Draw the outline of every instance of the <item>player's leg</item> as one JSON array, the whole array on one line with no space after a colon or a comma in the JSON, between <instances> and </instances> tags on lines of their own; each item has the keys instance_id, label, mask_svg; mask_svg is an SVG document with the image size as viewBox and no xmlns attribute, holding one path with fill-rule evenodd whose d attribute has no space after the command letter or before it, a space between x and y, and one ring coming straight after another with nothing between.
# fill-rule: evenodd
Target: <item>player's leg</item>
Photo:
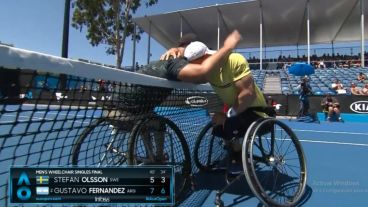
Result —
<instances>
[{"instance_id":1,"label":"player's leg","mask_svg":"<svg viewBox=\"0 0 368 207\"><path fill-rule=\"evenodd\" d=\"M241 155L241 140L238 141L240 142L234 141L234 138L237 140L243 138L247 130L252 123L257 120L262 118L261 116L256 113L252 110L246 110L246 111L234 117L227 118L224 123L224 124L225 125L215 126L213 131L213 135L220 137L228 141L233 140L230 144L231 150L230 158L236 160L237 158L241 158L240 153Z\"/></svg>"},{"instance_id":2,"label":"player's leg","mask_svg":"<svg viewBox=\"0 0 368 207\"><path fill-rule=\"evenodd\" d=\"M333 107L331 105L328 109L328 115L327 119L328 121L332 121L332 117L334 113Z\"/></svg>"},{"instance_id":3,"label":"player's leg","mask_svg":"<svg viewBox=\"0 0 368 207\"><path fill-rule=\"evenodd\" d=\"M235 137L242 137L246 134L245 133L251 124L262 117L253 111L251 110L247 110L242 113L234 117L227 118L224 123L221 130L221 128L216 131L221 133L218 135L222 134L224 139L231 139Z\"/></svg>"},{"instance_id":4,"label":"player's leg","mask_svg":"<svg viewBox=\"0 0 368 207\"><path fill-rule=\"evenodd\" d=\"M340 111L338 107L334 107L333 110L336 117L338 121L341 121L342 119L340 115Z\"/></svg>"}]
</instances>

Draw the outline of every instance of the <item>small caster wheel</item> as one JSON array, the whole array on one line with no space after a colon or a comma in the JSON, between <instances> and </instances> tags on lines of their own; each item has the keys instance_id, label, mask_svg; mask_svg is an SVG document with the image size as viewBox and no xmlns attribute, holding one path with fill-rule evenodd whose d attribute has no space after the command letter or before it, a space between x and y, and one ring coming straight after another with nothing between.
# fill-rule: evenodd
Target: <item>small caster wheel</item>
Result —
<instances>
[{"instance_id":1,"label":"small caster wheel","mask_svg":"<svg viewBox=\"0 0 368 207\"><path fill-rule=\"evenodd\" d=\"M191 179L191 190L194 191L196 190L197 185L192 176Z\"/></svg>"},{"instance_id":2,"label":"small caster wheel","mask_svg":"<svg viewBox=\"0 0 368 207\"><path fill-rule=\"evenodd\" d=\"M224 207L224 203L221 199L220 201L216 201L215 204L216 207Z\"/></svg>"},{"instance_id":3,"label":"small caster wheel","mask_svg":"<svg viewBox=\"0 0 368 207\"><path fill-rule=\"evenodd\" d=\"M220 195L218 194L217 193L215 200L215 206L218 207L223 207L224 205L224 203L221 199Z\"/></svg>"}]
</instances>

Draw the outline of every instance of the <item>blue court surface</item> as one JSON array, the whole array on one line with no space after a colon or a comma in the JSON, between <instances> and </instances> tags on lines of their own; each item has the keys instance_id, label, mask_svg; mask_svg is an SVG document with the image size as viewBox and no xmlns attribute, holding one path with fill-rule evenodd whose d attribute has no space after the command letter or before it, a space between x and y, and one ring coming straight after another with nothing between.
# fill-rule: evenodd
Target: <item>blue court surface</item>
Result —
<instances>
[{"instance_id":1,"label":"blue court surface","mask_svg":"<svg viewBox=\"0 0 368 207\"><path fill-rule=\"evenodd\" d=\"M365 206L368 202L368 169L367 165L368 151L368 123L351 123L347 122L343 123L331 123L322 121L320 124L312 123L301 123L286 120L285 122L291 127L301 141L307 160L308 178L305 196L299 206L313 207L320 206L347 207L345 206ZM222 196L225 206L262 206L259 201L252 193L245 180L238 182L235 187L230 188L226 194ZM202 206L214 206L216 191L213 191ZM212 182L215 183L223 182L217 186L225 186L225 180L217 179Z\"/></svg>"},{"instance_id":2,"label":"blue court surface","mask_svg":"<svg viewBox=\"0 0 368 207\"><path fill-rule=\"evenodd\" d=\"M368 202L368 169L367 165L368 151L368 124L364 122L358 122L332 123L323 121L319 123L304 123L286 120L284 122L294 131L301 142L307 159L308 180L305 194L299 206L315 207L320 206L347 207L345 206L365 206ZM25 122L32 120L43 119L54 120L53 129L58 128L58 120L63 122L60 127L68 128L77 126L82 127L87 126L91 120L101 116L101 111L78 110L66 112L54 110L56 111L30 113L26 110L16 118ZM194 197L200 201L187 200L181 206L203 206L214 206L216 191L222 189L226 184L223 174L205 174L198 177L203 181L194 193ZM258 199L254 196L244 178L243 179L228 189L222 197L225 206L262 206ZM4 164L6 168L13 164L21 165L25 163L24 159L34 159L21 156L12 161L4 158L15 154L10 147L0 151ZM14 122L15 114L8 113L1 116L2 127L0 134L5 136L12 125L5 124ZM195 137L199 134L190 131L186 131L185 126L179 126L183 131L191 151L194 146ZM55 165L67 162L73 140L64 141L58 140L64 143L71 142L59 154L64 155ZM204 110L196 111L202 117L198 125L194 130L199 132L204 125L209 119ZM0 193L2 200L6 193L5 188L6 179L8 175L2 170L0 181ZM36 146L41 144L43 148L57 146L54 142L48 146L45 140L35 140L34 148L39 148ZM39 123L35 123L29 130L43 130ZM20 126L13 129L12 134L20 133L25 130ZM84 117L83 122L79 122L69 117L80 117ZM8 138L6 145L11 146L12 140L16 143L14 139ZM191 120L190 116L176 118ZM48 134L50 138L55 133L61 133L56 131ZM16 152L21 154L23 150L19 147ZM43 154L43 158L52 156L50 154ZM192 123L187 123L187 125L194 127ZM71 119L65 122L66 116ZM22 106L26 109L31 106ZM68 136L74 133L69 131ZM0 204L5 204L1 199ZM81 132L75 131L76 135ZM42 126L46 129L50 127Z\"/></svg>"}]
</instances>

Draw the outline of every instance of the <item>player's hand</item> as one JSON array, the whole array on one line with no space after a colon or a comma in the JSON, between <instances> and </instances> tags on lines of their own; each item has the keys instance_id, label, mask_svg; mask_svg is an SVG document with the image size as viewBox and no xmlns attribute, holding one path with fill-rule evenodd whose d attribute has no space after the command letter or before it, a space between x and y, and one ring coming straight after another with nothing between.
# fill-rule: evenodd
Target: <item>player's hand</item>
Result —
<instances>
[{"instance_id":1,"label":"player's hand","mask_svg":"<svg viewBox=\"0 0 368 207\"><path fill-rule=\"evenodd\" d=\"M224 123L227 117L226 117L225 113L220 112L216 112L213 114L212 121L212 122L215 126L220 125L224 125Z\"/></svg>"},{"instance_id":2,"label":"player's hand","mask_svg":"<svg viewBox=\"0 0 368 207\"><path fill-rule=\"evenodd\" d=\"M166 60L170 59L170 57L176 58L178 57L182 57L184 55L180 49L178 48L172 48L170 49L163 54L160 58L160 60Z\"/></svg>"},{"instance_id":3,"label":"player's hand","mask_svg":"<svg viewBox=\"0 0 368 207\"><path fill-rule=\"evenodd\" d=\"M242 38L241 34L237 31L239 30L234 30L233 32L228 35L224 42L224 47L229 47L227 48L235 49L237 44L239 43Z\"/></svg>"}]
</instances>

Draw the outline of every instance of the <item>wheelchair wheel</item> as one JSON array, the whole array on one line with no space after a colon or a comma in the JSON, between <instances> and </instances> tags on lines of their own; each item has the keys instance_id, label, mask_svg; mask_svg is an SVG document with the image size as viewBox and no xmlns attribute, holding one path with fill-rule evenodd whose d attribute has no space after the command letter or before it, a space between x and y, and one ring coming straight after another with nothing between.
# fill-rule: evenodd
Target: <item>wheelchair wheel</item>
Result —
<instances>
[{"instance_id":1,"label":"wheelchair wheel","mask_svg":"<svg viewBox=\"0 0 368 207\"><path fill-rule=\"evenodd\" d=\"M129 139L128 156L128 164L133 165L169 165L174 167L175 179L175 200L180 202L181 200L189 190L190 183L191 163L189 149L183 134L173 122L166 118L159 116L154 116L136 124L132 131Z\"/></svg>"},{"instance_id":2,"label":"wheelchair wheel","mask_svg":"<svg viewBox=\"0 0 368 207\"><path fill-rule=\"evenodd\" d=\"M243 166L246 178L249 185L254 194L261 200L263 204L268 206L287 207L295 206L300 200L303 195L306 186L307 178L307 173L305 157L300 143L296 136L287 125L273 118L268 118L259 120L253 123L246 133L243 145L242 157L243 161Z\"/></svg>"},{"instance_id":3,"label":"wheelchair wheel","mask_svg":"<svg viewBox=\"0 0 368 207\"><path fill-rule=\"evenodd\" d=\"M213 126L212 122L209 122L202 130L196 140L194 150L193 156L194 162L200 171L205 172L210 172L214 170L219 161L225 157L225 150L223 150L224 144L223 139L212 134L212 130Z\"/></svg>"},{"instance_id":4,"label":"wheelchair wheel","mask_svg":"<svg viewBox=\"0 0 368 207\"><path fill-rule=\"evenodd\" d=\"M119 123L119 121L114 120L106 118L102 118L95 121L84 130L74 144L72 150L72 154L71 161L73 165L78 166L118 166L122 165L127 164L127 155L126 155L128 143L128 136L127 131L121 129L123 123Z\"/></svg>"}]
</instances>

